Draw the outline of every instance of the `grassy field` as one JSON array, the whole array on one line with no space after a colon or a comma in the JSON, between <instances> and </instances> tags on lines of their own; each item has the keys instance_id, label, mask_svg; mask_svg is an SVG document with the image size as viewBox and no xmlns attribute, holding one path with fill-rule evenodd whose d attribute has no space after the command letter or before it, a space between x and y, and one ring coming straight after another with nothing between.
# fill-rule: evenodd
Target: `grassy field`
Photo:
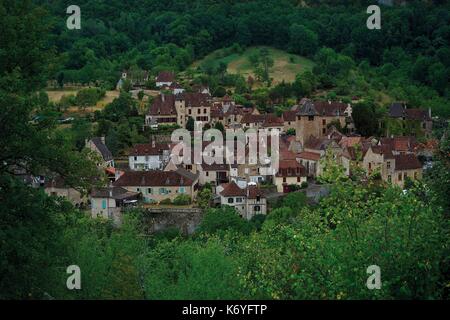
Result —
<instances>
[{"instance_id":1,"label":"grassy field","mask_svg":"<svg viewBox=\"0 0 450 320\"><path fill-rule=\"evenodd\" d=\"M297 74L312 70L314 63L310 60L306 58L280 50L269 47L266 47L274 61L274 65L271 69L270 76L274 79L274 83L278 83L282 81L290 82L294 81ZM249 47L241 54L235 53L228 55L223 55L223 49L217 50L208 55L201 60L195 62L191 67L196 68L204 61L210 59L216 63L225 62L228 66L228 72L232 74L240 74L246 77L250 75L254 76L253 69L249 61L249 57L263 47L259 46L257 47Z\"/></svg>"},{"instance_id":2,"label":"grassy field","mask_svg":"<svg viewBox=\"0 0 450 320\"><path fill-rule=\"evenodd\" d=\"M102 110L105 106L107 104L111 102L119 96L119 91L114 90L110 91L106 91L105 97L101 100L94 106L87 107L86 109L82 111L76 106L71 107L67 109L67 114L91 113L97 110ZM63 89L50 89L46 91L49 97L50 101L55 102L59 102L62 96L76 95L78 91L83 88L65 88Z\"/></svg>"}]
</instances>

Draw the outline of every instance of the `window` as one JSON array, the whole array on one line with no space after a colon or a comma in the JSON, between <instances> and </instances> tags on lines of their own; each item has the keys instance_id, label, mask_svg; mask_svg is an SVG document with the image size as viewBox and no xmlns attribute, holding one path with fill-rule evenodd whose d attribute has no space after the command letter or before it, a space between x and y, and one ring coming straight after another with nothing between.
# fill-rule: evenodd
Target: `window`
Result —
<instances>
[{"instance_id":1,"label":"window","mask_svg":"<svg viewBox=\"0 0 450 320\"><path fill-rule=\"evenodd\" d=\"M185 193L185 187L179 187L179 188L178 192L181 193Z\"/></svg>"},{"instance_id":2,"label":"window","mask_svg":"<svg viewBox=\"0 0 450 320\"><path fill-rule=\"evenodd\" d=\"M260 212L261 210L260 206L255 206L254 209L255 212Z\"/></svg>"},{"instance_id":3,"label":"window","mask_svg":"<svg viewBox=\"0 0 450 320\"><path fill-rule=\"evenodd\" d=\"M398 180L401 181L402 181L402 175L400 172L398 175Z\"/></svg>"},{"instance_id":4,"label":"window","mask_svg":"<svg viewBox=\"0 0 450 320\"><path fill-rule=\"evenodd\" d=\"M207 170L206 172L206 176L208 177L209 176L209 172Z\"/></svg>"},{"instance_id":5,"label":"window","mask_svg":"<svg viewBox=\"0 0 450 320\"><path fill-rule=\"evenodd\" d=\"M234 199L232 198L228 198L228 203L232 204L233 202L234 204Z\"/></svg>"},{"instance_id":6,"label":"window","mask_svg":"<svg viewBox=\"0 0 450 320\"><path fill-rule=\"evenodd\" d=\"M167 193L165 188L160 188L159 190L159 194L162 195L166 194Z\"/></svg>"},{"instance_id":7,"label":"window","mask_svg":"<svg viewBox=\"0 0 450 320\"><path fill-rule=\"evenodd\" d=\"M207 109L205 107L204 112L206 115L207 113Z\"/></svg>"},{"instance_id":8,"label":"window","mask_svg":"<svg viewBox=\"0 0 450 320\"><path fill-rule=\"evenodd\" d=\"M236 203L242 203L242 198L236 198Z\"/></svg>"},{"instance_id":9,"label":"window","mask_svg":"<svg viewBox=\"0 0 450 320\"><path fill-rule=\"evenodd\" d=\"M392 179L391 175L388 175L387 179L388 177L388 182L391 183L392 181Z\"/></svg>"},{"instance_id":10,"label":"window","mask_svg":"<svg viewBox=\"0 0 450 320\"><path fill-rule=\"evenodd\" d=\"M417 179L418 177L418 176L417 172L414 172L414 179Z\"/></svg>"},{"instance_id":11,"label":"window","mask_svg":"<svg viewBox=\"0 0 450 320\"><path fill-rule=\"evenodd\" d=\"M134 161L137 161L137 156L134 156Z\"/></svg>"},{"instance_id":12,"label":"window","mask_svg":"<svg viewBox=\"0 0 450 320\"><path fill-rule=\"evenodd\" d=\"M308 121L314 121L314 116L308 116Z\"/></svg>"},{"instance_id":13,"label":"window","mask_svg":"<svg viewBox=\"0 0 450 320\"><path fill-rule=\"evenodd\" d=\"M323 119L322 121L323 125L326 125L326 119Z\"/></svg>"},{"instance_id":14,"label":"window","mask_svg":"<svg viewBox=\"0 0 450 320\"><path fill-rule=\"evenodd\" d=\"M102 201L102 209L106 209L107 205L107 201L108 200L104 199Z\"/></svg>"},{"instance_id":15,"label":"window","mask_svg":"<svg viewBox=\"0 0 450 320\"><path fill-rule=\"evenodd\" d=\"M322 131L323 134L327 133L326 132L326 128L323 128Z\"/></svg>"},{"instance_id":16,"label":"window","mask_svg":"<svg viewBox=\"0 0 450 320\"><path fill-rule=\"evenodd\" d=\"M391 168L391 164L389 160L387 163L387 169L390 169Z\"/></svg>"},{"instance_id":17,"label":"window","mask_svg":"<svg viewBox=\"0 0 450 320\"><path fill-rule=\"evenodd\" d=\"M140 188L135 189L138 191L136 192L140 192Z\"/></svg>"},{"instance_id":18,"label":"window","mask_svg":"<svg viewBox=\"0 0 450 320\"><path fill-rule=\"evenodd\" d=\"M152 192L152 188L148 188L147 191L148 194L152 194L153 190Z\"/></svg>"},{"instance_id":19,"label":"window","mask_svg":"<svg viewBox=\"0 0 450 320\"><path fill-rule=\"evenodd\" d=\"M300 179L302 178L298 177L297 178L297 182L300 182Z\"/></svg>"},{"instance_id":20,"label":"window","mask_svg":"<svg viewBox=\"0 0 450 320\"><path fill-rule=\"evenodd\" d=\"M188 111L189 116L191 113L192 113L190 108Z\"/></svg>"},{"instance_id":21,"label":"window","mask_svg":"<svg viewBox=\"0 0 450 320\"><path fill-rule=\"evenodd\" d=\"M283 177L283 183L287 182L286 181L286 177Z\"/></svg>"},{"instance_id":22,"label":"window","mask_svg":"<svg viewBox=\"0 0 450 320\"><path fill-rule=\"evenodd\" d=\"M404 179L405 179L409 176L408 175L405 171L404 175Z\"/></svg>"},{"instance_id":23,"label":"window","mask_svg":"<svg viewBox=\"0 0 450 320\"><path fill-rule=\"evenodd\" d=\"M186 165L186 170L192 170L192 165Z\"/></svg>"},{"instance_id":24,"label":"window","mask_svg":"<svg viewBox=\"0 0 450 320\"><path fill-rule=\"evenodd\" d=\"M261 199L260 196L257 196L256 199L257 202L260 202Z\"/></svg>"}]
</instances>

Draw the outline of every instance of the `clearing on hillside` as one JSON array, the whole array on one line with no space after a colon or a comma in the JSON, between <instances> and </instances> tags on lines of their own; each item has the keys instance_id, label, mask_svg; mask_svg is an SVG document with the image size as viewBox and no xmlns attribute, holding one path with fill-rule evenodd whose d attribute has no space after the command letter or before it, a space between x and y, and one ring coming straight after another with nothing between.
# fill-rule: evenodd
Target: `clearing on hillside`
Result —
<instances>
[{"instance_id":1,"label":"clearing on hillside","mask_svg":"<svg viewBox=\"0 0 450 320\"><path fill-rule=\"evenodd\" d=\"M229 48L216 50L201 60L195 62L191 67L195 68L201 65L205 61L209 60L216 64L224 62L228 65L227 72L233 74L240 74L246 77L250 75L255 77L252 65L249 60L249 57L257 53L262 48L266 48L274 61L274 65L270 70L270 77L272 77L275 84L283 81L288 82L293 82L297 74L313 70L314 62L304 57L297 55L288 53L284 51L270 47L257 46L255 47L249 47L241 53L230 53Z\"/></svg>"}]
</instances>

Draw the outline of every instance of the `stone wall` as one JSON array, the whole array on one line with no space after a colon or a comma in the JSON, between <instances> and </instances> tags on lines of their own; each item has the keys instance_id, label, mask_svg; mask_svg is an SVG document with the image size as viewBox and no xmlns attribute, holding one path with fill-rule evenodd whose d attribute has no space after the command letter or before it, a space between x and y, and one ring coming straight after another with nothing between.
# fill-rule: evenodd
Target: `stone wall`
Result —
<instances>
[{"instance_id":1,"label":"stone wall","mask_svg":"<svg viewBox=\"0 0 450 320\"><path fill-rule=\"evenodd\" d=\"M201 209L195 208L184 209L172 208L152 208L150 209L145 209L144 218L144 223L146 224L148 233L153 233L165 230L169 228L176 228L184 234L192 234L200 223L203 217L203 213Z\"/></svg>"}]
</instances>

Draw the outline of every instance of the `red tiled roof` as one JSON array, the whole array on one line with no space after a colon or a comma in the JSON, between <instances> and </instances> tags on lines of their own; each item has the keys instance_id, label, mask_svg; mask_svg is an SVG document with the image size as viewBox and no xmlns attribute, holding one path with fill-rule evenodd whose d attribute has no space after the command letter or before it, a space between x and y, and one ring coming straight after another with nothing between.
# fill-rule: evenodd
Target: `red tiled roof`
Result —
<instances>
[{"instance_id":1,"label":"red tiled roof","mask_svg":"<svg viewBox=\"0 0 450 320\"><path fill-rule=\"evenodd\" d=\"M402 155L396 155L395 158L395 170L405 170L418 169L422 168L422 165L415 155L411 154L406 154Z\"/></svg>"},{"instance_id":2,"label":"red tiled roof","mask_svg":"<svg viewBox=\"0 0 450 320\"><path fill-rule=\"evenodd\" d=\"M248 123L262 123L266 120L265 119L264 115L246 114L242 117L241 123L247 124Z\"/></svg>"},{"instance_id":3,"label":"red tiled roof","mask_svg":"<svg viewBox=\"0 0 450 320\"><path fill-rule=\"evenodd\" d=\"M283 126L284 124L283 120L275 115L273 114L265 114L267 115L263 115L264 117L263 127L276 127Z\"/></svg>"},{"instance_id":4,"label":"red tiled roof","mask_svg":"<svg viewBox=\"0 0 450 320\"><path fill-rule=\"evenodd\" d=\"M305 152L301 152L298 154L298 158L302 159L318 161L320 158L320 154L318 153L303 151Z\"/></svg>"},{"instance_id":5,"label":"red tiled roof","mask_svg":"<svg viewBox=\"0 0 450 320\"><path fill-rule=\"evenodd\" d=\"M176 100L184 100L185 102L186 107L205 107L205 106L209 107L211 106L208 101L210 97L208 94L206 94L195 92L184 92L177 95L176 96Z\"/></svg>"},{"instance_id":6,"label":"red tiled roof","mask_svg":"<svg viewBox=\"0 0 450 320\"><path fill-rule=\"evenodd\" d=\"M173 82L175 80L175 76L174 73L166 71L163 71L159 73L156 79L156 82Z\"/></svg>"},{"instance_id":7,"label":"red tiled roof","mask_svg":"<svg viewBox=\"0 0 450 320\"><path fill-rule=\"evenodd\" d=\"M256 199L258 196L262 198L266 198L265 197L264 191L256 186L248 186L248 199Z\"/></svg>"},{"instance_id":8,"label":"red tiled roof","mask_svg":"<svg viewBox=\"0 0 450 320\"><path fill-rule=\"evenodd\" d=\"M175 115L177 114L175 106L175 96L171 94L164 94L157 96L150 107L149 111L149 115Z\"/></svg>"},{"instance_id":9,"label":"red tiled roof","mask_svg":"<svg viewBox=\"0 0 450 320\"><path fill-rule=\"evenodd\" d=\"M414 137L402 136L398 136L400 137L388 138L382 138L381 140L381 144L384 145L389 145L393 150L398 151L413 151L414 148L418 145L417 141Z\"/></svg>"},{"instance_id":10,"label":"red tiled roof","mask_svg":"<svg viewBox=\"0 0 450 320\"><path fill-rule=\"evenodd\" d=\"M381 145L377 146L373 146L371 147L373 152L378 154L382 154L383 155L385 159L393 159L394 157L393 153L392 152L392 148L388 145Z\"/></svg>"},{"instance_id":11,"label":"red tiled roof","mask_svg":"<svg viewBox=\"0 0 450 320\"><path fill-rule=\"evenodd\" d=\"M155 187L162 186L160 187L169 186L192 186L194 181L186 177L185 177L174 171L166 171L152 170L150 171L130 171L126 172L117 180L113 184L114 186L129 187Z\"/></svg>"},{"instance_id":12,"label":"red tiled roof","mask_svg":"<svg viewBox=\"0 0 450 320\"><path fill-rule=\"evenodd\" d=\"M339 143L340 146L345 148L346 147L352 147L356 145L361 143L363 139L362 137L347 137L343 136Z\"/></svg>"},{"instance_id":13,"label":"red tiled roof","mask_svg":"<svg viewBox=\"0 0 450 320\"><path fill-rule=\"evenodd\" d=\"M223 184L221 185L225 188L224 189L220 194L225 197L244 196L248 195L247 194L246 189L244 189L240 188L234 181L230 183Z\"/></svg>"},{"instance_id":14,"label":"red tiled roof","mask_svg":"<svg viewBox=\"0 0 450 320\"><path fill-rule=\"evenodd\" d=\"M156 155L160 155L162 154L164 150L170 150L170 146L168 144L164 143L156 143L153 147L153 143L148 143L150 144L138 144L134 146L133 147L129 155L132 156L137 156Z\"/></svg>"},{"instance_id":15,"label":"red tiled roof","mask_svg":"<svg viewBox=\"0 0 450 320\"><path fill-rule=\"evenodd\" d=\"M296 111L284 111L282 117L284 121L295 121L296 119Z\"/></svg>"}]
</instances>

